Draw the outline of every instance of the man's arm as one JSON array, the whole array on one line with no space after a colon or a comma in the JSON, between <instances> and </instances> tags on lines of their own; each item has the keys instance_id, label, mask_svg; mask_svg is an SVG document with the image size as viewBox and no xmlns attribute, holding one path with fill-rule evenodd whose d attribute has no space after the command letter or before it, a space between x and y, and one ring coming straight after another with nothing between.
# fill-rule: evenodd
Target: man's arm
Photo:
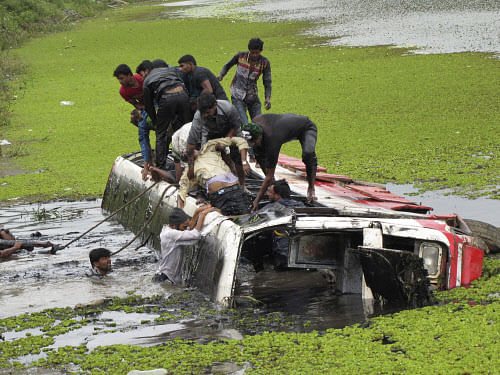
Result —
<instances>
[{"instance_id":1,"label":"man's arm","mask_svg":"<svg viewBox=\"0 0 500 375\"><path fill-rule=\"evenodd\" d=\"M190 221L189 226L190 228L194 228L197 223L200 213L204 211L205 210L207 210L212 207L210 204L208 204L201 206L196 208L196 209L192 218Z\"/></svg>"},{"instance_id":2,"label":"man's arm","mask_svg":"<svg viewBox=\"0 0 500 375\"><path fill-rule=\"evenodd\" d=\"M222 212L218 209L210 206L210 208L206 208L203 210L201 212L199 216L198 221L195 228L196 229L199 231L200 231L204 223L205 218L208 213L213 211L217 211L220 213Z\"/></svg>"},{"instance_id":3,"label":"man's arm","mask_svg":"<svg viewBox=\"0 0 500 375\"><path fill-rule=\"evenodd\" d=\"M11 255L16 252L22 247L23 243L21 242L16 242L13 247L0 251L0 258L7 258Z\"/></svg>"},{"instance_id":4,"label":"man's arm","mask_svg":"<svg viewBox=\"0 0 500 375\"><path fill-rule=\"evenodd\" d=\"M188 170L185 170L183 173L179 182L178 199L178 204L177 204L179 208L183 208L187 197L187 195L191 187L198 183L198 181L196 178L190 179L188 176Z\"/></svg>"},{"instance_id":5,"label":"man's arm","mask_svg":"<svg viewBox=\"0 0 500 375\"><path fill-rule=\"evenodd\" d=\"M220 73L217 77L218 81L222 81L223 78L231 68L233 66L238 63L239 55L239 53L237 53L237 54L233 56L233 58L226 63L223 67Z\"/></svg>"},{"instance_id":6,"label":"man's arm","mask_svg":"<svg viewBox=\"0 0 500 375\"><path fill-rule=\"evenodd\" d=\"M190 149L194 149L196 145L200 143L201 141L201 135L202 131L203 123L200 112L198 111L197 110L194 116L187 140L188 148L191 144L192 148Z\"/></svg>"},{"instance_id":7,"label":"man's arm","mask_svg":"<svg viewBox=\"0 0 500 375\"><path fill-rule=\"evenodd\" d=\"M249 175L250 171L250 167L247 161L247 153L248 147L249 147L247 142L244 138L238 137L233 137L231 138L230 139L232 144L238 147L239 150L243 168L245 175Z\"/></svg>"},{"instance_id":8,"label":"man's arm","mask_svg":"<svg viewBox=\"0 0 500 375\"><path fill-rule=\"evenodd\" d=\"M168 172L159 168L151 166L149 167L149 171L154 182L157 182L162 180L164 181L168 181Z\"/></svg>"},{"instance_id":9,"label":"man's arm","mask_svg":"<svg viewBox=\"0 0 500 375\"><path fill-rule=\"evenodd\" d=\"M208 93L213 94L213 89L211 84L208 78L205 80L201 82L201 87L202 89L200 95L204 93Z\"/></svg>"},{"instance_id":10,"label":"man's arm","mask_svg":"<svg viewBox=\"0 0 500 375\"><path fill-rule=\"evenodd\" d=\"M264 69L263 76L263 83L265 90L265 107L268 111L271 107L271 95L272 87L271 70L270 63L267 59L266 61L266 65Z\"/></svg>"},{"instance_id":11,"label":"man's arm","mask_svg":"<svg viewBox=\"0 0 500 375\"><path fill-rule=\"evenodd\" d=\"M275 171L276 167L272 167L274 168L268 168L266 169L265 178L260 189L258 194L253 203L252 211L253 210L254 211L258 210L259 206L258 205L260 201L264 196L267 190L274 178Z\"/></svg>"},{"instance_id":12,"label":"man's arm","mask_svg":"<svg viewBox=\"0 0 500 375\"><path fill-rule=\"evenodd\" d=\"M231 104L230 109L230 110L225 112L227 120L231 125L231 130L224 136L228 137L241 136L241 119L235 106Z\"/></svg>"}]
</instances>

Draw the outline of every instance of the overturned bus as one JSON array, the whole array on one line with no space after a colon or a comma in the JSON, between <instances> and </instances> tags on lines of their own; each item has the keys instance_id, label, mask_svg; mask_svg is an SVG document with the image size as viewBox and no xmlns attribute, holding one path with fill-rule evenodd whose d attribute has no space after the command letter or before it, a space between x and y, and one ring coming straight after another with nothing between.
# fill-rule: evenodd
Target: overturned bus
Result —
<instances>
[{"instance_id":1,"label":"overturned bus","mask_svg":"<svg viewBox=\"0 0 500 375\"><path fill-rule=\"evenodd\" d=\"M231 306L235 289L238 265L242 254L256 262L267 253L271 237L277 232L288 237L288 267L295 269L321 270L328 274L336 289L342 293L358 293L365 298L381 298L391 301L421 304L428 296L429 288L448 289L468 284L481 276L483 252L480 241L474 237L466 223L457 215L439 216L429 214L431 209L390 193L381 185L357 182L346 176L327 174L325 168L318 167L316 186L317 201L306 207L293 209L278 205L270 205L249 216L232 219L214 212L207 215L200 242L186 250L183 267L184 284L197 287L215 301L225 306ZM142 162L140 152L117 157L113 165L102 201L102 208L106 213L122 208L116 215L118 221L126 228L139 235L150 248L160 251L159 235L163 226L168 223L168 215L177 204L177 186L163 181L154 185L152 181L143 181L141 176ZM307 185L302 161L281 154L274 178L288 180L294 199L305 201ZM263 174L252 165L252 177L248 184L250 190L256 192L263 178ZM185 211L192 215L197 206L196 192L191 192L184 207Z\"/></svg>"}]
</instances>

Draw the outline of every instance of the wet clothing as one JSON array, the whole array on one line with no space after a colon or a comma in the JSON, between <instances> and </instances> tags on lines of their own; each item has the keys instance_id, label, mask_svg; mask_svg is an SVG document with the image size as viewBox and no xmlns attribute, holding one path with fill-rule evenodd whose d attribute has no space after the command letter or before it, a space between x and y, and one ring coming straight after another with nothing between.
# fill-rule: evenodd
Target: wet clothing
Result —
<instances>
[{"instance_id":1,"label":"wet clothing","mask_svg":"<svg viewBox=\"0 0 500 375\"><path fill-rule=\"evenodd\" d=\"M273 264L275 269L283 269L287 267L288 263L289 243L289 239L287 235L278 229L274 231L272 242L272 254ZM304 207L304 204L302 202L291 199L282 198L277 201L273 204L280 204L286 207Z\"/></svg>"},{"instance_id":2,"label":"wet clothing","mask_svg":"<svg viewBox=\"0 0 500 375\"><path fill-rule=\"evenodd\" d=\"M85 272L85 276L90 277L97 277L101 278L104 277L96 268L92 266Z\"/></svg>"},{"instance_id":3,"label":"wet clothing","mask_svg":"<svg viewBox=\"0 0 500 375\"><path fill-rule=\"evenodd\" d=\"M139 85L136 87L124 86L120 86L119 92L123 99L128 102L135 106L137 104L144 105L143 96L143 78L141 75L136 73L133 76Z\"/></svg>"},{"instance_id":4,"label":"wet clothing","mask_svg":"<svg viewBox=\"0 0 500 375\"><path fill-rule=\"evenodd\" d=\"M171 282L178 284L182 283L182 269L184 257L183 250L183 246L195 245L201 237L201 233L196 229L182 231L170 228L168 225L165 225L160 233L161 247L161 258L157 273L165 275Z\"/></svg>"},{"instance_id":5,"label":"wet clothing","mask_svg":"<svg viewBox=\"0 0 500 375\"><path fill-rule=\"evenodd\" d=\"M310 175L317 167L317 158L315 153L315 149L317 138L317 126L307 117L290 113L286 114L263 114L256 117L253 121L262 126L263 130L262 140L261 144L253 147L256 158L262 168L274 168L277 164L281 147L285 143L296 139L300 141L302 148L302 160L306 166L306 172Z\"/></svg>"},{"instance_id":6,"label":"wet clothing","mask_svg":"<svg viewBox=\"0 0 500 375\"><path fill-rule=\"evenodd\" d=\"M263 82L265 90L265 97L271 97L271 69L269 60L261 55L256 62L251 62L248 60L249 56L248 50L243 52L239 52L233 56L233 58L225 64L221 71L220 75L224 77L232 66L237 65L236 72L230 87L231 95L237 99L242 100L253 101L258 95L257 82L261 74L263 75Z\"/></svg>"},{"instance_id":7,"label":"wet clothing","mask_svg":"<svg viewBox=\"0 0 500 375\"><path fill-rule=\"evenodd\" d=\"M196 66L192 75L191 75L191 83L188 89L191 88L190 97L194 96L197 92L198 96L199 96L203 90L202 83L207 80L209 81L213 91L214 96L219 100L229 100L225 92L217 78L209 69L200 66ZM193 91L193 95L191 93Z\"/></svg>"},{"instance_id":8,"label":"wet clothing","mask_svg":"<svg viewBox=\"0 0 500 375\"><path fill-rule=\"evenodd\" d=\"M188 139L188 144L198 145L199 143L202 147L208 140L226 137L229 132L234 128L236 131L236 135L241 135L241 121L235 107L228 100L217 100L217 109L215 118L207 117L203 117L199 111L196 112L192 122L192 127Z\"/></svg>"},{"instance_id":9,"label":"wet clothing","mask_svg":"<svg viewBox=\"0 0 500 375\"><path fill-rule=\"evenodd\" d=\"M18 242L22 242L23 244L20 249L25 249L31 251L33 250L37 241L25 240L8 240L0 239L0 250L3 250L11 248Z\"/></svg>"},{"instance_id":10,"label":"wet clothing","mask_svg":"<svg viewBox=\"0 0 500 375\"><path fill-rule=\"evenodd\" d=\"M248 122L248 118L246 112L248 110L251 119L260 114L261 114L261 103L258 96L258 91L257 82L260 76L263 75L263 83L265 90L265 97L271 97L272 82L271 77L271 69L269 60L261 55L257 61L253 62L249 62L249 51L243 51L234 55L232 59L227 62L222 69L220 74L223 78L232 67L237 64L236 72L230 87L231 97L232 104L237 108L243 124Z\"/></svg>"},{"instance_id":11,"label":"wet clothing","mask_svg":"<svg viewBox=\"0 0 500 375\"><path fill-rule=\"evenodd\" d=\"M240 185L236 183L236 184L225 188L213 193L209 193L209 201L211 205L221 210L222 214L226 216L233 216L242 215L250 213L251 205L251 201L247 197L246 193L241 189Z\"/></svg>"},{"instance_id":12,"label":"wet clothing","mask_svg":"<svg viewBox=\"0 0 500 375\"><path fill-rule=\"evenodd\" d=\"M189 103L189 99L182 80L178 74L175 66L170 68L159 68L153 69L144 81L144 102L146 110L152 121L156 130L156 167L166 169L166 160L168 153L168 149L171 139L169 132L169 125L171 125L174 132L177 128L189 121L190 116ZM158 104L158 112L155 111L154 104L155 99ZM176 89L181 90L176 92L167 92Z\"/></svg>"},{"instance_id":13,"label":"wet clothing","mask_svg":"<svg viewBox=\"0 0 500 375\"><path fill-rule=\"evenodd\" d=\"M231 169L229 167L224 161L220 153L217 149L218 144L224 147L235 145L240 151L243 149L248 149L248 143L242 138L238 137L226 138L220 138L208 141L202 148L200 153L194 162L194 177L191 181L187 176L188 170L185 170L179 182L180 185L178 193L181 199L185 201L190 188L198 184L206 189L207 186L207 182L216 176L231 173Z\"/></svg>"}]
</instances>

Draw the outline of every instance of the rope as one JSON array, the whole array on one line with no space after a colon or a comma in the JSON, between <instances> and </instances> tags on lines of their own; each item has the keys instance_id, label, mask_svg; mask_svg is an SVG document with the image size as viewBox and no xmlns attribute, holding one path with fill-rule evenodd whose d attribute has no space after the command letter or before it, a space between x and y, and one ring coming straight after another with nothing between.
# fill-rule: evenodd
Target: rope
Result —
<instances>
[{"instance_id":1,"label":"rope","mask_svg":"<svg viewBox=\"0 0 500 375\"><path fill-rule=\"evenodd\" d=\"M142 233L148 226L154 217L167 191L172 187L176 188L175 189L171 194L167 196L167 198L174 194L177 189L178 188L174 185L169 185L164 191L161 196L151 216L145 223L139 232L135 235L133 239L131 240L121 248L115 252L114 252L110 255L113 256L117 254L126 248L139 237ZM141 247L148 241L151 234L150 234L144 243L135 249L136 250Z\"/></svg>"},{"instance_id":2,"label":"rope","mask_svg":"<svg viewBox=\"0 0 500 375\"><path fill-rule=\"evenodd\" d=\"M155 182L149 187L124 205L122 206L107 217L76 238L70 241L66 244L58 248L58 250L61 250L67 247L71 244L75 242L80 239L88 233L117 214L120 211L135 201L146 193L159 183L161 181L156 181L158 182Z\"/></svg>"}]
</instances>

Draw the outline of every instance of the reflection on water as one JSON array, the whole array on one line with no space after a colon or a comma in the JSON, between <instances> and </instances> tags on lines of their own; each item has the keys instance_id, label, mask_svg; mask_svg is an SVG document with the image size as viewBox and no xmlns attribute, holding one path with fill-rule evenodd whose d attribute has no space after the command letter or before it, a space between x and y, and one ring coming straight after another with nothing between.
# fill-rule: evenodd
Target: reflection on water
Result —
<instances>
[{"instance_id":1,"label":"reflection on water","mask_svg":"<svg viewBox=\"0 0 500 375\"><path fill-rule=\"evenodd\" d=\"M452 195L446 195L447 191L430 191L417 195L410 195L419 191L410 184L403 184L399 185L388 183L386 188L397 195L403 196L413 201L418 202L423 205L433 207L432 213L437 214L457 214L466 219L472 219L482 221L500 227L500 200L496 200L484 198L470 199Z\"/></svg>"},{"instance_id":2,"label":"reflection on water","mask_svg":"<svg viewBox=\"0 0 500 375\"><path fill-rule=\"evenodd\" d=\"M418 48L415 53L493 52L498 54L500 50L500 41L497 33L500 28L500 3L496 0L462 0L450 1L428 0L403 1L395 0L352 1L336 0L309 0L305 2L297 0L252 1L242 0L232 0L229 4L238 6L228 6L228 0L195 1L169 2L164 5L182 4L187 7L178 11L179 16L204 17L223 16L248 18L259 21L270 20L279 20L288 21L293 20L315 22L319 25L306 33L329 37L333 45L365 46L384 45L392 45Z\"/></svg>"}]
</instances>

